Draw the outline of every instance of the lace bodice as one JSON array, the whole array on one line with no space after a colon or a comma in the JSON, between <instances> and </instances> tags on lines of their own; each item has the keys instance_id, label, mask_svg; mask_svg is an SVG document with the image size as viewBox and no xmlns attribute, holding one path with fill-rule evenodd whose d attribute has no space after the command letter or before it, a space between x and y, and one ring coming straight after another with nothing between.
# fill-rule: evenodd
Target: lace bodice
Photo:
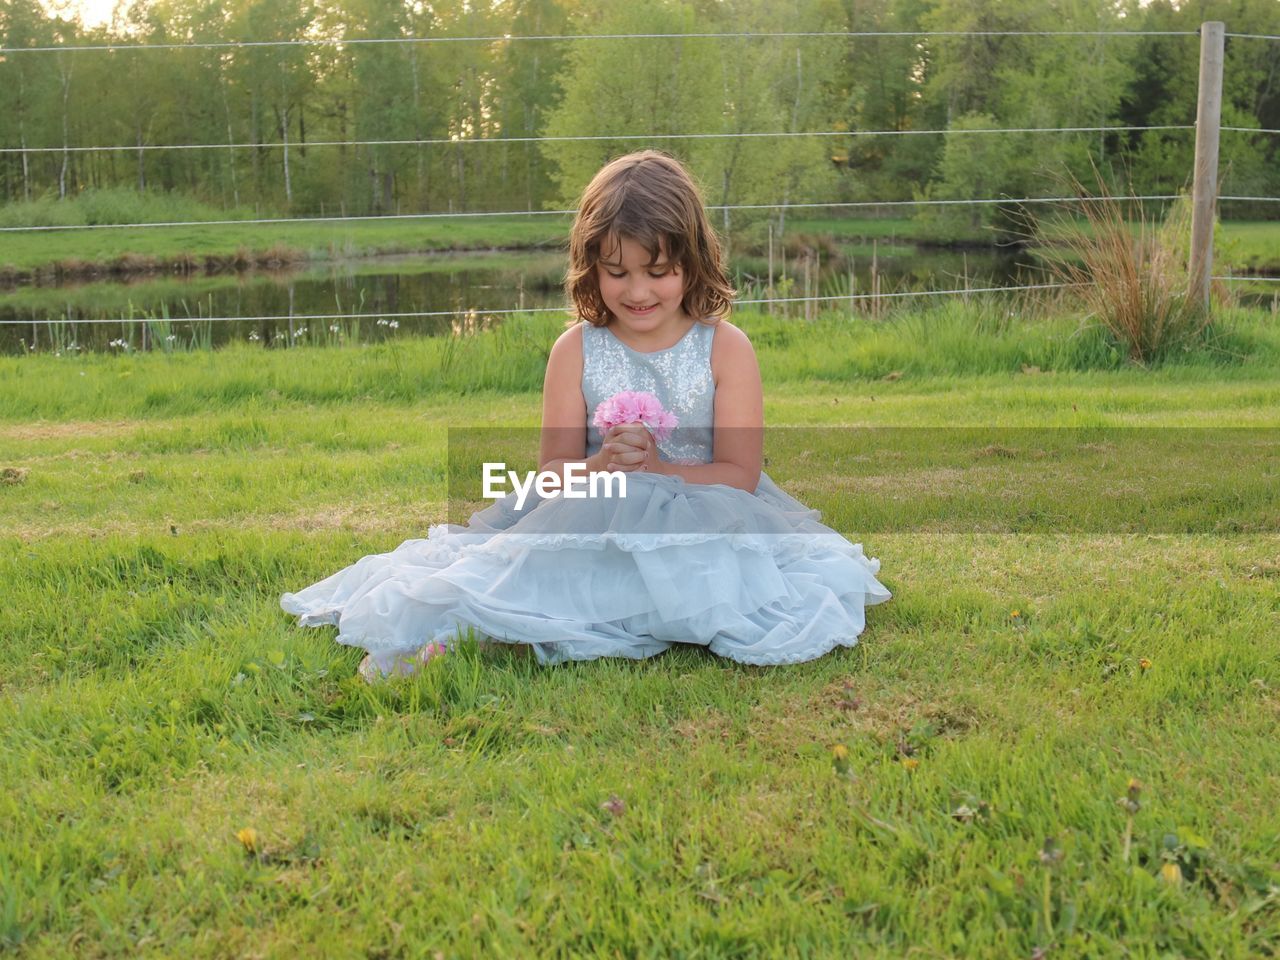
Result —
<instances>
[{"instance_id":1,"label":"lace bodice","mask_svg":"<svg viewBox=\"0 0 1280 960\"><path fill-rule=\"evenodd\" d=\"M714 382L710 360L716 324L694 322L683 338L670 348L652 352L640 352L622 343L608 327L598 327L582 322L583 362L582 390L587 409L587 456L594 455L602 445L601 432L591 424L595 410L600 403L618 392L626 390L652 392L679 420L679 424L668 439L658 445L660 457L669 462L711 463L713 458Z\"/></svg>"}]
</instances>

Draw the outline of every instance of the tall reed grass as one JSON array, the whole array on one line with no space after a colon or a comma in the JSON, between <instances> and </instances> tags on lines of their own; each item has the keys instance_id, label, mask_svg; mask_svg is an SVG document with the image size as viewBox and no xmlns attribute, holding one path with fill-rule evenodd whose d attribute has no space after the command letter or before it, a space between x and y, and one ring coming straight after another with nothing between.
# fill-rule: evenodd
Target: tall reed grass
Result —
<instances>
[{"instance_id":1,"label":"tall reed grass","mask_svg":"<svg viewBox=\"0 0 1280 960\"><path fill-rule=\"evenodd\" d=\"M1184 195L1169 206L1162 219L1140 207L1132 220L1099 177L1099 193L1089 197L1081 184L1072 177L1069 185L1086 201L1080 205L1085 221L1059 214L1048 217L1033 228L1042 255L1057 279L1074 285L1088 312L1084 319L1098 323L1132 363L1150 365L1177 353L1218 346L1213 330L1213 313L1189 296L1190 199ZM1219 303L1227 298L1225 290L1215 290Z\"/></svg>"}]
</instances>

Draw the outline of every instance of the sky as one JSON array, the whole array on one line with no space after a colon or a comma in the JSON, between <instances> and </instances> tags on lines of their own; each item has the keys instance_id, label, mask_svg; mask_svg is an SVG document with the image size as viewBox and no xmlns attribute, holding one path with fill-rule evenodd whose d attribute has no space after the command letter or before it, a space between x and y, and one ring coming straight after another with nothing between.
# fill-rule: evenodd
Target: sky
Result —
<instances>
[{"instance_id":1,"label":"sky","mask_svg":"<svg viewBox=\"0 0 1280 960\"><path fill-rule=\"evenodd\" d=\"M111 19L116 0L44 0L43 4L46 9L58 12L65 16L79 15L81 21L85 26L90 28L109 23Z\"/></svg>"}]
</instances>

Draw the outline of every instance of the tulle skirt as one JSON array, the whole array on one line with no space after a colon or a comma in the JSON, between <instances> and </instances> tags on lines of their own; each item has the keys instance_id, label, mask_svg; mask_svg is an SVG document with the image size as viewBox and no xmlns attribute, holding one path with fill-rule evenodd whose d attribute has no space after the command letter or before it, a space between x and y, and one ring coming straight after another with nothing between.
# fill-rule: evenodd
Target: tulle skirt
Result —
<instances>
[{"instance_id":1,"label":"tulle skirt","mask_svg":"<svg viewBox=\"0 0 1280 960\"><path fill-rule=\"evenodd\" d=\"M519 509L514 493L471 515L468 525L432 525L425 539L409 539L388 553L371 555L298 592L283 595L280 605L304 626L337 625L337 642L366 649L374 671L384 675L428 644L451 645L470 628L483 639L529 646L542 664L613 656L639 659L659 654L677 643L695 644L742 663L772 665L814 660L837 646L853 646L865 627L865 607L889 600L891 593L875 578L881 565L762 473L754 494L727 485L688 483L682 477L630 472L625 497L539 498L533 491Z\"/></svg>"}]
</instances>

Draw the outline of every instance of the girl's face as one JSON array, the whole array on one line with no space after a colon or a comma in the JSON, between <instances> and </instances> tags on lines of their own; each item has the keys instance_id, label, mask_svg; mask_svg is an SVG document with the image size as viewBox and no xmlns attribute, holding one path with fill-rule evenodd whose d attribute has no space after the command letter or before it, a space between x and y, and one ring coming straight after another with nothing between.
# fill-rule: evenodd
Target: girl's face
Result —
<instances>
[{"instance_id":1,"label":"girl's face","mask_svg":"<svg viewBox=\"0 0 1280 960\"><path fill-rule=\"evenodd\" d=\"M684 292L684 277L679 265L668 261L665 243L661 248L656 261L650 264L650 255L643 245L629 238L613 236L603 246L597 265L597 278L602 300L613 317L623 326L637 334L664 334L688 320L682 307Z\"/></svg>"}]
</instances>

